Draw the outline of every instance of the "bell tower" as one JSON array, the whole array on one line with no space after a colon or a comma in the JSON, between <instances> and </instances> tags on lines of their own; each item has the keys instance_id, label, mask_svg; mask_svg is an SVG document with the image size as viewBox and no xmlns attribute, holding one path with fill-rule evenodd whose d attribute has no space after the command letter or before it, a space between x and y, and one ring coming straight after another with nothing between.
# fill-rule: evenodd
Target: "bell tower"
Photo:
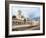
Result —
<instances>
[{"instance_id":1,"label":"bell tower","mask_svg":"<svg viewBox=\"0 0 46 38\"><path fill-rule=\"evenodd\" d=\"M17 13L16 17L17 19L21 19L21 12L22 14L21 10L18 10Z\"/></svg>"}]
</instances>

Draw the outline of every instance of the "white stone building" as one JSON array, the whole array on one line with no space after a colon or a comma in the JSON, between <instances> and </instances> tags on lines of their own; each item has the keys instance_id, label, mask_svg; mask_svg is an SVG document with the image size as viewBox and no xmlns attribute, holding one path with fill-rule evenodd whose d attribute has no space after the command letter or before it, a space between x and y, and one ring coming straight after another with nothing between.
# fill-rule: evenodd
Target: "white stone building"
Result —
<instances>
[{"instance_id":1,"label":"white stone building","mask_svg":"<svg viewBox=\"0 0 46 38\"><path fill-rule=\"evenodd\" d=\"M20 20L24 20L25 19L23 15L22 17L22 13L21 10L18 10L16 14L16 18Z\"/></svg>"}]
</instances>

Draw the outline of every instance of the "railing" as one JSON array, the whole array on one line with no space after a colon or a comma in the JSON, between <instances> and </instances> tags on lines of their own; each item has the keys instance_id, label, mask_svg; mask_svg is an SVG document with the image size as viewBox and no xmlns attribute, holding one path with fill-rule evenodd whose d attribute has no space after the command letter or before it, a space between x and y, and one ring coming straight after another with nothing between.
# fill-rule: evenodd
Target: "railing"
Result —
<instances>
[{"instance_id":1,"label":"railing","mask_svg":"<svg viewBox=\"0 0 46 38\"><path fill-rule=\"evenodd\" d=\"M12 20L13 24L13 25L17 25L26 24L31 24L31 21L27 21L21 20Z\"/></svg>"}]
</instances>

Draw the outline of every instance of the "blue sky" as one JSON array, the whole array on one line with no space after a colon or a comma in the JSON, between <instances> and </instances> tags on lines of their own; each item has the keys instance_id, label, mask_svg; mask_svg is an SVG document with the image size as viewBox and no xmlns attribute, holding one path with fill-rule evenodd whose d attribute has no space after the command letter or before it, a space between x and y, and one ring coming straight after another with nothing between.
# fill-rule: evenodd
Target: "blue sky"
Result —
<instances>
[{"instance_id":1,"label":"blue sky","mask_svg":"<svg viewBox=\"0 0 46 38\"><path fill-rule=\"evenodd\" d=\"M17 11L20 10L22 11L22 15L26 16L24 17L29 17L30 19L30 17L34 18L35 17L39 17L40 15L40 7L23 7L13 6L12 9L12 16L15 15L16 15Z\"/></svg>"}]
</instances>

